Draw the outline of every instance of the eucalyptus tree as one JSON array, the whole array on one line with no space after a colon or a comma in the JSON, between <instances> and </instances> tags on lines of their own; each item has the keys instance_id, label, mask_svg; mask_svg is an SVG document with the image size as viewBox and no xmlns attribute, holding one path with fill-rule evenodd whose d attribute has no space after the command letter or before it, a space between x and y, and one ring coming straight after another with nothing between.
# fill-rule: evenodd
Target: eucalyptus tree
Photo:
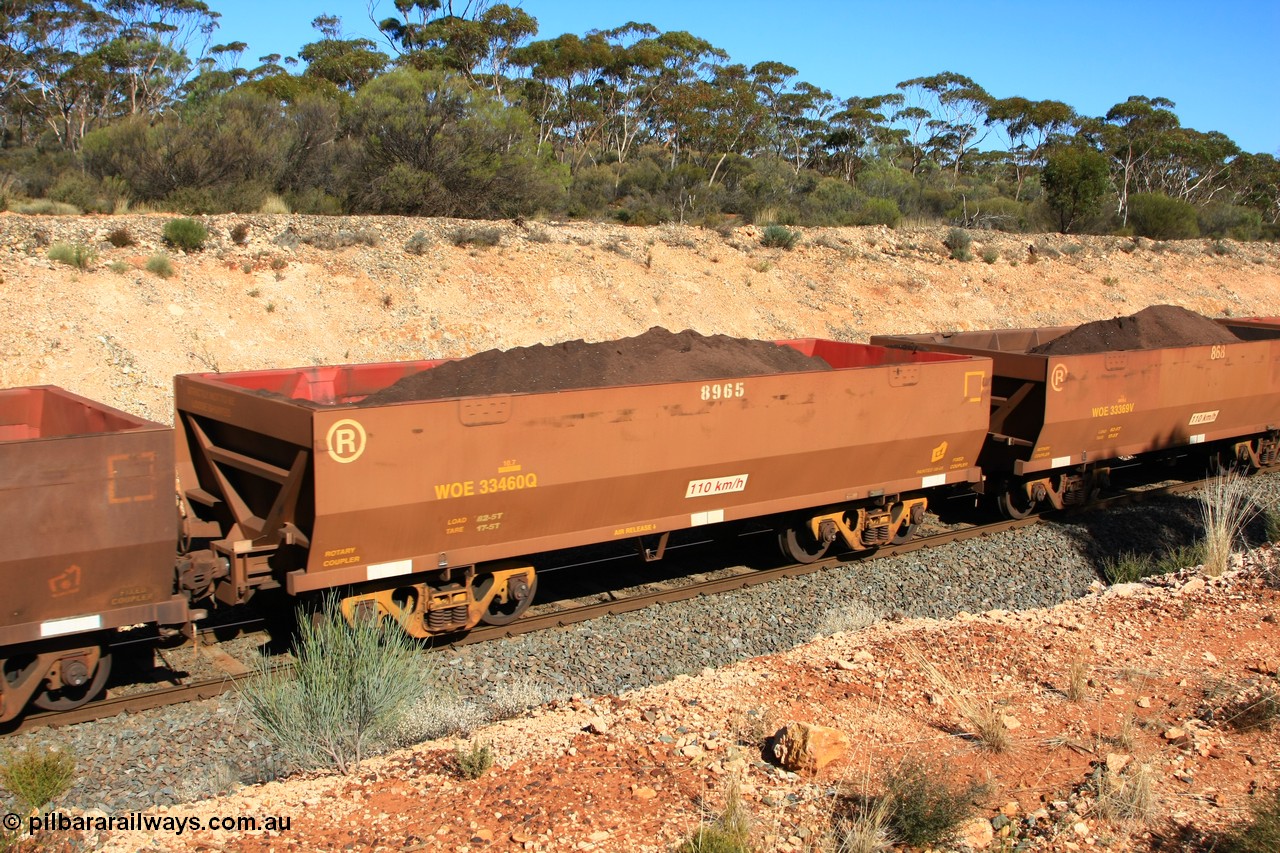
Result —
<instances>
[{"instance_id":1,"label":"eucalyptus tree","mask_svg":"<svg viewBox=\"0 0 1280 853\"><path fill-rule=\"evenodd\" d=\"M1131 96L1124 102L1113 106L1103 119L1094 120L1082 128L1089 137L1094 139L1108 157L1113 180L1117 189L1118 196L1116 212L1123 224L1128 222L1128 198L1144 164L1162 144L1166 134L1180 127L1179 119L1173 111L1176 105L1168 99L1161 97Z\"/></svg>"},{"instance_id":2,"label":"eucalyptus tree","mask_svg":"<svg viewBox=\"0 0 1280 853\"><path fill-rule=\"evenodd\" d=\"M1014 169L1016 189L1014 199L1020 200L1025 180L1030 172L1041 165L1046 146L1062 140L1064 133L1073 127L1077 117L1074 109L1062 102L1053 100L1035 101L1020 97L992 100L988 107L986 124L1002 126L1008 143L1008 158Z\"/></svg>"},{"instance_id":3,"label":"eucalyptus tree","mask_svg":"<svg viewBox=\"0 0 1280 853\"><path fill-rule=\"evenodd\" d=\"M1140 165L1136 173L1134 184L1139 191L1162 194L1198 205L1204 205L1227 190L1229 173L1233 161L1241 152L1239 146L1221 132L1203 133L1190 128L1176 127L1160 135L1160 141Z\"/></svg>"},{"instance_id":4,"label":"eucalyptus tree","mask_svg":"<svg viewBox=\"0 0 1280 853\"><path fill-rule=\"evenodd\" d=\"M903 143L906 131L891 128L889 124L890 108L901 107L905 98L898 92L870 97L850 97L843 102L842 108L830 115L827 121L827 132L823 143L826 171L833 173L852 183L867 158L879 148Z\"/></svg>"},{"instance_id":5,"label":"eucalyptus tree","mask_svg":"<svg viewBox=\"0 0 1280 853\"><path fill-rule=\"evenodd\" d=\"M486 85L502 97L513 65L515 52L539 31L536 19L519 7L504 3L493 4L488 0L393 0L392 7L397 14L377 19L378 0L370 0L369 16L398 55L398 64L421 68L441 68L461 73L474 83Z\"/></svg>"},{"instance_id":6,"label":"eucalyptus tree","mask_svg":"<svg viewBox=\"0 0 1280 853\"><path fill-rule=\"evenodd\" d=\"M1234 203L1248 206L1261 212L1263 220L1273 225L1280 224L1280 161L1273 155L1264 153L1258 154L1242 153L1232 161L1229 177L1229 187Z\"/></svg>"},{"instance_id":7,"label":"eucalyptus tree","mask_svg":"<svg viewBox=\"0 0 1280 853\"><path fill-rule=\"evenodd\" d=\"M566 33L554 38L535 41L513 51L512 58L514 64L528 69L528 77L523 86L521 103L538 125L537 141L538 151L549 143L560 160L578 168L602 138L604 114L594 90L613 57L613 49L602 33L597 31L584 37Z\"/></svg>"},{"instance_id":8,"label":"eucalyptus tree","mask_svg":"<svg viewBox=\"0 0 1280 853\"><path fill-rule=\"evenodd\" d=\"M763 111L760 130L761 144L774 155L790 163L795 175L811 164L817 155L827 114L831 111L834 102L830 92L803 81L791 82L798 72L794 67L779 62L768 61L755 64L750 70L757 96Z\"/></svg>"},{"instance_id":9,"label":"eucalyptus tree","mask_svg":"<svg viewBox=\"0 0 1280 853\"><path fill-rule=\"evenodd\" d=\"M221 16L201 0L106 0L101 6L111 21L113 30L108 40L96 49L96 57L107 75L114 80L128 114L155 113L175 100L194 67L189 53L194 52L197 59L204 56Z\"/></svg>"},{"instance_id":10,"label":"eucalyptus tree","mask_svg":"<svg viewBox=\"0 0 1280 853\"><path fill-rule=\"evenodd\" d=\"M606 148L619 163L625 162L637 140L647 137L657 139L661 137L661 111L671 91L694 80L708 59L714 59L719 53L710 43L683 31L661 32L651 24L629 22L619 27L599 32L610 46L611 59L602 69L601 79L597 87L607 119Z\"/></svg>"},{"instance_id":11,"label":"eucalyptus tree","mask_svg":"<svg viewBox=\"0 0 1280 853\"><path fill-rule=\"evenodd\" d=\"M934 154L949 156L954 177L958 177L964 157L985 139L986 133L983 129L991 96L969 77L948 71L926 77L918 77L899 83L896 88L915 95L920 105L930 116L923 125L932 133L924 143ZM914 124L922 117L914 111L908 118Z\"/></svg>"},{"instance_id":12,"label":"eucalyptus tree","mask_svg":"<svg viewBox=\"0 0 1280 853\"><path fill-rule=\"evenodd\" d=\"M372 40L364 38L348 38L344 36L340 16L322 15L313 19L312 25L322 36L320 40L306 44L299 50L299 58L307 63L305 75L329 81L345 92L353 92L385 70L391 58L379 50Z\"/></svg>"}]
</instances>

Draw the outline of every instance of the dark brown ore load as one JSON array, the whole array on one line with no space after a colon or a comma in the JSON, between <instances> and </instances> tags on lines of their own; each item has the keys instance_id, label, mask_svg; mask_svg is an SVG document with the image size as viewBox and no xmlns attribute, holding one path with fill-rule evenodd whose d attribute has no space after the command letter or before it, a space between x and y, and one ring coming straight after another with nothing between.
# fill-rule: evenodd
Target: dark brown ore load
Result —
<instances>
[{"instance_id":1,"label":"dark brown ore load","mask_svg":"<svg viewBox=\"0 0 1280 853\"><path fill-rule=\"evenodd\" d=\"M1085 323L1051 341L1030 349L1030 353L1058 356L1101 352L1238 343L1240 339L1215 321L1181 307L1170 305L1154 305L1132 315Z\"/></svg>"},{"instance_id":2,"label":"dark brown ore load","mask_svg":"<svg viewBox=\"0 0 1280 853\"><path fill-rule=\"evenodd\" d=\"M638 336L593 344L578 340L551 345L537 345L507 350L490 350L413 374L365 398L359 405L380 405L397 402L492 394L530 393L633 384L662 383L832 369L822 358L807 356L792 348L765 341L735 338L722 335L704 336L691 330L675 333L657 326Z\"/></svg>"}]
</instances>

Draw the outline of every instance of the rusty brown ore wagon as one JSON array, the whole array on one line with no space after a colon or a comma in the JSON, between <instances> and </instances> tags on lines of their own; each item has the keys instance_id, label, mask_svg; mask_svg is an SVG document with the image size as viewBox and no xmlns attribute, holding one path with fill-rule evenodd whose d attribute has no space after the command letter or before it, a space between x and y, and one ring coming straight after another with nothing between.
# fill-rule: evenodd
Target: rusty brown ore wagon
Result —
<instances>
[{"instance_id":1,"label":"rusty brown ore wagon","mask_svg":"<svg viewBox=\"0 0 1280 853\"><path fill-rule=\"evenodd\" d=\"M988 356L993 362L990 432L980 456L987 491L994 495L1008 515L1021 518L1034 510L1083 503L1106 481L1111 462L1150 453L1198 451L1218 460L1236 460L1253 467L1274 464L1280 444L1280 323L1264 320L1220 321L1244 340L1231 343L1058 355L1029 352L1073 330L1074 326L872 337L872 343L931 352Z\"/></svg>"},{"instance_id":2,"label":"rusty brown ore wagon","mask_svg":"<svg viewBox=\"0 0 1280 853\"><path fill-rule=\"evenodd\" d=\"M859 550L906 537L923 514L929 488L978 482L977 456L987 436L991 370L990 357L899 350L813 339L781 343L826 360L834 370L580 389L357 405L368 396L438 361L178 376L175 380L177 458L184 539L192 544L180 567L180 583L193 597L209 592L226 604L241 602L259 588L284 586L292 595L339 587L348 616L364 608L392 615L416 637L511 621L529 605L538 581L528 555L592 543L635 539L649 556L659 556L673 530L766 515L788 514L779 542L795 559L815 560L833 544Z\"/></svg>"},{"instance_id":3,"label":"rusty brown ore wagon","mask_svg":"<svg viewBox=\"0 0 1280 853\"><path fill-rule=\"evenodd\" d=\"M135 417L52 386L0 390L0 530L4 530L4 548L0 560L0 672L0 723L16 717L30 701L47 710L74 707L100 691L110 672L109 640L121 629L145 623L182 624L188 620L187 600L174 594L175 510L173 494L173 431L168 427Z\"/></svg>"}]
</instances>

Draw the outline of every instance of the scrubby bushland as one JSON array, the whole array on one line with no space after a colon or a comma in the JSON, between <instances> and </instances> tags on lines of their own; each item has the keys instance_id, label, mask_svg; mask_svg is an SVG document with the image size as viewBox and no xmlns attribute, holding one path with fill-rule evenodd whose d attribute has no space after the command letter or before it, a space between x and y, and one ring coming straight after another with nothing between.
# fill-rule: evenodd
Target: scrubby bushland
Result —
<instances>
[{"instance_id":1,"label":"scrubby bushland","mask_svg":"<svg viewBox=\"0 0 1280 853\"><path fill-rule=\"evenodd\" d=\"M197 109L169 113L158 120L145 114L126 118L86 136L82 150L87 172L103 181L121 181L135 199L198 214L258 210L267 196L277 188L322 184L331 166L338 129L336 105L303 98L286 111L266 95L248 90L240 90L212 99Z\"/></svg>"},{"instance_id":2,"label":"scrubby bushland","mask_svg":"<svg viewBox=\"0 0 1280 853\"><path fill-rule=\"evenodd\" d=\"M355 211L430 216L504 217L545 207L559 207L567 182L567 170L535 151L533 129L526 114L504 105L485 91L467 85L460 77L406 68L382 76L361 89L352 104L349 131L357 141L345 187Z\"/></svg>"},{"instance_id":3,"label":"scrubby bushland","mask_svg":"<svg viewBox=\"0 0 1280 853\"><path fill-rule=\"evenodd\" d=\"M1188 202L1153 193L1141 193L1129 197L1129 221L1136 235L1156 239L1187 239L1199 236L1196 208Z\"/></svg>"}]
</instances>

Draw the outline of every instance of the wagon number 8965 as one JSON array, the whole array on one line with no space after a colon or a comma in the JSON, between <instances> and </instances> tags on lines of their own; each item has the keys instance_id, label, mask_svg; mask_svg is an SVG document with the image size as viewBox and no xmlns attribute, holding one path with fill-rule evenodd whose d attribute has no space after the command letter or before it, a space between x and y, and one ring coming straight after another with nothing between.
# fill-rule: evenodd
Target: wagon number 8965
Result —
<instances>
[{"instance_id":1,"label":"wagon number 8965","mask_svg":"<svg viewBox=\"0 0 1280 853\"><path fill-rule=\"evenodd\" d=\"M701 399L705 401L735 398L741 398L745 396L745 386L743 382L727 383L708 384L701 387Z\"/></svg>"}]
</instances>

